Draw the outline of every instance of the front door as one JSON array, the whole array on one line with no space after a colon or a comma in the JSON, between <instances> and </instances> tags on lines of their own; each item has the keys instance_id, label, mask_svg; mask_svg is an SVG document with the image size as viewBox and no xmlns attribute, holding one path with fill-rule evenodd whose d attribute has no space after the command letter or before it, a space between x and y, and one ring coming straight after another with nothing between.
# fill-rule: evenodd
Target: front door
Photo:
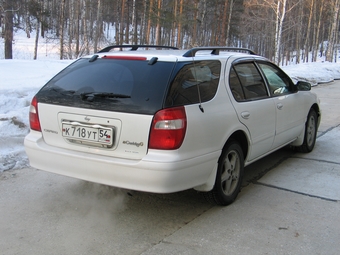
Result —
<instances>
[{"instance_id":1,"label":"front door","mask_svg":"<svg viewBox=\"0 0 340 255\"><path fill-rule=\"evenodd\" d=\"M267 63L258 63L263 72L267 80L270 92L274 101L276 110L276 128L275 137L273 145L273 149L274 149L290 142L295 139L301 132L304 126L305 120L305 115L304 110L301 106L301 101L305 99L302 94L294 91L293 89L293 85L289 77L283 72L275 66Z\"/></svg>"}]
</instances>

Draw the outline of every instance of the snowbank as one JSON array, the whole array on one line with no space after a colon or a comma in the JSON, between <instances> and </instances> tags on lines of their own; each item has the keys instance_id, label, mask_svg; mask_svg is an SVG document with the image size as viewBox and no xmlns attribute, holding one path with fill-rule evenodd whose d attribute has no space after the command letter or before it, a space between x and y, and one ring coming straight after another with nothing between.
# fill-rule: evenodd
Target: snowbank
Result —
<instances>
[{"instance_id":1,"label":"snowbank","mask_svg":"<svg viewBox=\"0 0 340 255\"><path fill-rule=\"evenodd\" d=\"M311 63L305 63L296 65L292 65L281 67L296 83L298 80L308 81L314 86L320 83L325 83L340 79L340 64L336 63L324 62L315 62Z\"/></svg>"},{"instance_id":2,"label":"snowbank","mask_svg":"<svg viewBox=\"0 0 340 255\"><path fill-rule=\"evenodd\" d=\"M54 75L69 64L72 61L65 61L47 60L43 61L23 60L0 60L0 172L5 170L21 168L28 166L28 162L27 157L24 151L23 142L25 136L29 131L28 115L29 107L32 98L39 89Z\"/></svg>"}]
</instances>

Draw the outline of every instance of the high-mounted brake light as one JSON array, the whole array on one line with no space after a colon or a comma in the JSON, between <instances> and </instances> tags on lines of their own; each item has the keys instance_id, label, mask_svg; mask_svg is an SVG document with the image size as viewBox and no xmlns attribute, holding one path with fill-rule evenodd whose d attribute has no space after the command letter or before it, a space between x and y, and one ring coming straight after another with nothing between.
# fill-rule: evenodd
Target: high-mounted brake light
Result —
<instances>
[{"instance_id":1,"label":"high-mounted brake light","mask_svg":"<svg viewBox=\"0 0 340 255\"><path fill-rule=\"evenodd\" d=\"M186 133L187 121L185 109L182 105L181 107L171 108L162 110L156 113L153 120L150 133L149 146L150 149L173 150L178 149L182 144Z\"/></svg>"},{"instance_id":2,"label":"high-mounted brake light","mask_svg":"<svg viewBox=\"0 0 340 255\"><path fill-rule=\"evenodd\" d=\"M29 110L29 114L30 128L33 130L40 131L41 133L41 128L38 113L38 102L36 97L33 97Z\"/></svg>"},{"instance_id":3,"label":"high-mounted brake light","mask_svg":"<svg viewBox=\"0 0 340 255\"><path fill-rule=\"evenodd\" d=\"M110 55L106 55L101 58L106 59L112 59L127 60L139 60L144 61L148 58L144 57L132 56L120 56Z\"/></svg>"}]
</instances>

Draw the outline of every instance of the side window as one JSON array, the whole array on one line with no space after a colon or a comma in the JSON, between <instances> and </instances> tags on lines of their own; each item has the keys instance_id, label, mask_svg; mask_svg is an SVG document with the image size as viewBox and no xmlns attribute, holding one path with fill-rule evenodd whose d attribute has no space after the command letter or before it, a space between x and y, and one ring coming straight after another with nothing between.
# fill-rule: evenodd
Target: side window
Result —
<instances>
[{"instance_id":1,"label":"side window","mask_svg":"<svg viewBox=\"0 0 340 255\"><path fill-rule=\"evenodd\" d=\"M230 88L236 101L240 101L259 99L268 97L268 95L266 87L262 77L254 63L241 63L233 66L230 72L229 82Z\"/></svg>"},{"instance_id":2,"label":"side window","mask_svg":"<svg viewBox=\"0 0 340 255\"><path fill-rule=\"evenodd\" d=\"M286 94L291 92L290 87L291 83L289 79L286 74L279 69L272 65L263 63L259 63L259 65L263 72L267 80L270 90L271 94L275 96L275 95L279 95Z\"/></svg>"},{"instance_id":3,"label":"side window","mask_svg":"<svg viewBox=\"0 0 340 255\"><path fill-rule=\"evenodd\" d=\"M244 101L245 99L244 93L242 87L242 86L238 77L233 67L232 67L230 71L229 78L229 85L232 93L236 101Z\"/></svg>"},{"instance_id":4,"label":"side window","mask_svg":"<svg viewBox=\"0 0 340 255\"><path fill-rule=\"evenodd\" d=\"M211 100L215 96L217 89L219 81L221 65L219 61L200 61L193 63L194 62L185 63L182 67L178 72L171 85L167 96L166 98L165 107L185 105L199 103L199 101L204 102Z\"/></svg>"}]
</instances>

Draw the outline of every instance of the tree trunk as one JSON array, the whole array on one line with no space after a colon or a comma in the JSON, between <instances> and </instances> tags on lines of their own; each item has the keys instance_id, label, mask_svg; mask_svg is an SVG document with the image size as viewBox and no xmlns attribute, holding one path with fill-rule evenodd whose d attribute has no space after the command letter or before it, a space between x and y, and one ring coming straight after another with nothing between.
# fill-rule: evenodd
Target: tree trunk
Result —
<instances>
[{"instance_id":1,"label":"tree trunk","mask_svg":"<svg viewBox=\"0 0 340 255\"><path fill-rule=\"evenodd\" d=\"M228 47L229 43L230 29L230 27L231 19L233 11L234 4L234 0L231 0L229 8L229 12L227 25L226 38L226 44Z\"/></svg>"},{"instance_id":2,"label":"tree trunk","mask_svg":"<svg viewBox=\"0 0 340 255\"><path fill-rule=\"evenodd\" d=\"M64 14L65 4L65 0L61 0L61 5L60 26L60 55L60 59L62 60L64 56Z\"/></svg>"},{"instance_id":3,"label":"tree trunk","mask_svg":"<svg viewBox=\"0 0 340 255\"><path fill-rule=\"evenodd\" d=\"M98 43L100 38L102 34L101 30L102 28L101 23L102 25L102 13L101 0L98 0L97 3L97 12L96 27L95 31L94 46L94 52L95 54L98 50Z\"/></svg>"},{"instance_id":4,"label":"tree trunk","mask_svg":"<svg viewBox=\"0 0 340 255\"><path fill-rule=\"evenodd\" d=\"M13 37L13 11L11 11L10 5L10 1L8 0L5 3L5 7L3 8L7 11L5 11L5 16L4 20L5 24L4 39L5 42L4 47L5 59L12 59L13 57L12 47Z\"/></svg>"},{"instance_id":5,"label":"tree trunk","mask_svg":"<svg viewBox=\"0 0 340 255\"><path fill-rule=\"evenodd\" d=\"M339 0L335 0L334 5L333 19L330 30L328 42L328 46L326 52L326 61L328 61L332 62L333 58L335 41L336 37L337 29L337 25L339 18Z\"/></svg>"},{"instance_id":6,"label":"tree trunk","mask_svg":"<svg viewBox=\"0 0 340 255\"><path fill-rule=\"evenodd\" d=\"M300 62L301 53L301 49L303 49L303 45L301 45L301 36L299 36L303 33L301 33L303 24L303 2L301 3L300 1L300 4L298 14L297 16L298 20L296 32L296 41L295 45L296 55L296 64L299 64Z\"/></svg>"},{"instance_id":7,"label":"tree trunk","mask_svg":"<svg viewBox=\"0 0 340 255\"><path fill-rule=\"evenodd\" d=\"M316 25L316 29L315 38L313 49L314 49L313 54L312 61L317 61L317 56L319 48L320 39L319 38L321 26L321 21L323 16L322 15L324 7L324 0L321 0L321 5L320 7L318 20Z\"/></svg>"},{"instance_id":8,"label":"tree trunk","mask_svg":"<svg viewBox=\"0 0 340 255\"><path fill-rule=\"evenodd\" d=\"M30 38L31 27L30 20L30 14L28 10L27 9L26 18L26 26L25 31L28 39L29 38Z\"/></svg>"},{"instance_id":9,"label":"tree trunk","mask_svg":"<svg viewBox=\"0 0 340 255\"><path fill-rule=\"evenodd\" d=\"M133 36L132 43L134 44L138 44L138 33L137 35L138 30L137 19L136 4L136 0L133 0L132 5L132 22L133 32Z\"/></svg>"},{"instance_id":10,"label":"tree trunk","mask_svg":"<svg viewBox=\"0 0 340 255\"><path fill-rule=\"evenodd\" d=\"M279 64L280 60L280 50L282 34L283 22L285 18L286 10L286 6L287 0L282 0L282 8L281 5L281 0L278 0L277 6L276 19L276 23L275 42L275 60L274 60L276 64Z\"/></svg>"},{"instance_id":11,"label":"tree trunk","mask_svg":"<svg viewBox=\"0 0 340 255\"><path fill-rule=\"evenodd\" d=\"M198 46L197 43L197 31L198 15L198 6L199 0L195 0L194 3L194 21L192 35L192 47Z\"/></svg>"},{"instance_id":12,"label":"tree trunk","mask_svg":"<svg viewBox=\"0 0 340 255\"><path fill-rule=\"evenodd\" d=\"M150 40L151 26L151 21L153 14L152 15L153 11L153 1L155 0L150 0L149 7L149 11L148 20L146 32L146 43L149 44L150 44Z\"/></svg>"},{"instance_id":13,"label":"tree trunk","mask_svg":"<svg viewBox=\"0 0 340 255\"><path fill-rule=\"evenodd\" d=\"M39 31L41 23L40 20L40 18L37 19L36 28L35 44L34 47L34 55L33 59L36 60L37 58L38 45L39 37L39 32L41 31Z\"/></svg>"},{"instance_id":14,"label":"tree trunk","mask_svg":"<svg viewBox=\"0 0 340 255\"><path fill-rule=\"evenodd\" d=\"M78 58L80 54L80 22L81 18L80 11L81 2L79 1L75 1L76 4L75 9L76 24L75 33L75 39L76 43L75 50L75 57Z\"/></svg>"},{"instance_id":15,"label":"tree trunk","mask_svg":"<svg viewBox=\"0 0 340 255\"><path fill-rule=\"evenodd\" d=\"M181 42L182 24L183 6L183 0L180 0L179 13L179 19L177 31L177 47L180 48L181 48L182 44Z\"/></svg>"},{"instance_id":16,"label":"tree trunk","mask_svg":"<svg viewBox=\"0 0 340 255\"><path fill-rule=\"evenodd\" d=\"M228 2L230 1L226 0L225 0L223 10L222 19L221 36L219 42L220 45L225 45L226 43L226 33L227 17Z\"/></svg>"},{"instance_id":17,"label":"tree trunk","mask_svg":"<svg viewBox=\"0 0 340 255\"><path fill-rule=\"evenodd\" d=\"M173 15L173 19L171 35L171 46L178 46L176 45L175 44L175 39L177 23L177 6L178 0L174 0Z\"/></svg>"},{"instance_id":18,"label":"tree trunk","mask_svg":"<svg viewBox=\"0 0 340 255\"><path fill-rule=\"evenodd\" d=\"M157 17L156 35L156 45L161 45L161 12L162 4L162 0L158 0Z\"/></svg>"},{"instance_id":19,"label":"tree trunk","mask_svg":"<svg viewBox=\"0 0 340 255\"><path fill-rule=\"evenodd\" d=\"M120 27L119 36L120 34L119 39L119 44L123 44L124 40L124 30L125 24L124 20L125 14L125 4L126 0L122 0L121 9L121 14ZM126 29L128 29L127 27Z\"/></svg>"},{"instance_id":20,"label":"tree trunk","mask_svg":"<svg viewBox=\"0 0 340 255\"><path fill-rule=\"evenodd\" d=\"M309 16L307 28L306 34L306 38L304 46L304 62L308 62L309 60L309 56L310 40L310 36L311 24L313 12L314 0L311 0L311 3Z\"/></svg>"},{"instance_id":21,"label":"tree trunk","mask_svg":"<svg viewBox=\"0 0 340 255\"><path fill-rule=\"evenodd\" d=\"M200 27L199 31L200 35L199 37L200 39L200 44L204 45L206 44L205 41L205 35L206 31L204 31L204 25L206 21L207 9L207 0L203 0L202 6L201 11L202 9L201 18Z\"/></svg>"}]
</instances>

